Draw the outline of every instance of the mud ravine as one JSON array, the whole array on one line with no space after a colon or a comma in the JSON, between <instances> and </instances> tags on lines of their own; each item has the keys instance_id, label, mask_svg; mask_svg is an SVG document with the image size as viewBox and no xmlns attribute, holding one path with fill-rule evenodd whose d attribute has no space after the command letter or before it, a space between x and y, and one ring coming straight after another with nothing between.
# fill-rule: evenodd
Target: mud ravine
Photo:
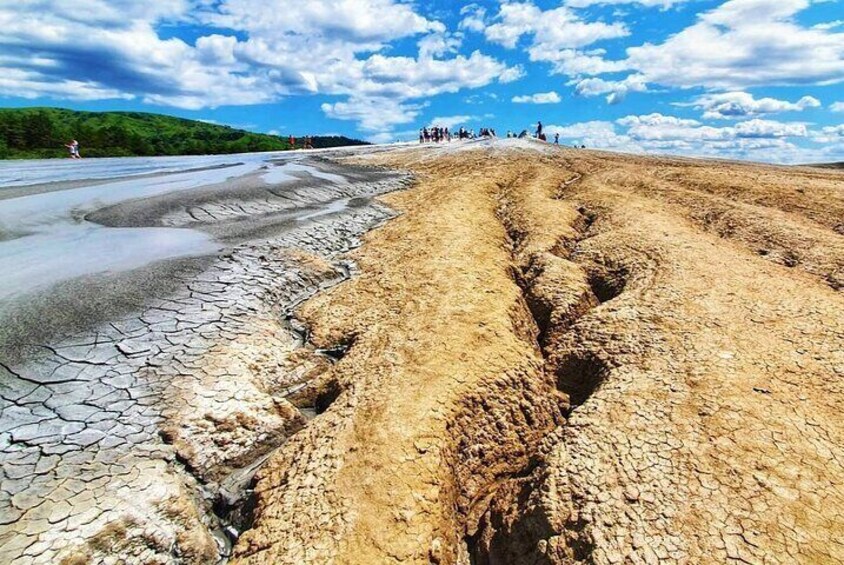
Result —
<instances>
[{"instance_id":1,"label":"mud ravine","mask_svg":"<svg viewBox=\"0 0 844 565\"><path fill-rule=\"evenodd\" d=\"M133 277L125 287L152 286L156 293L116 314L109 310L72 335L20 329L0 365L0 454L0 563L345 564L525 565L587 563L844 563L844 171L584 152L519 139L339 153L326 160L250 170L241 178L176 194L158 194L89 211L86 220L112 228L192 228L223 249L162 264L151 282ZM37 319L39 312L24 308L18 319Z\"/></svg>"}]
</instances>

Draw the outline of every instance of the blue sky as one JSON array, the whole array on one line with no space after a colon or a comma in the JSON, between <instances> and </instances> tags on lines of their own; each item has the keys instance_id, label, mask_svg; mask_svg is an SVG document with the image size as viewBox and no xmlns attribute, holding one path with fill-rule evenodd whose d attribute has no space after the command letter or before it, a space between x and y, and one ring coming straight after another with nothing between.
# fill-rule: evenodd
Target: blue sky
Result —
<instances>
[{"instance_id":1,"label":"blue sky","mask_svg":"<svg viewBox=\"0 0 844 565\"><path fill-rule=\"evenodd\" d=\"M542 0L455 2L448 0L158 0L147 3L123 0L19 0L0 7L0 106L48 105L88 110L140 110L201 119L279 135L333 133L382 142L414 138L420 126L436 123L453 127L493 127L498 131L530 129L539 119L564 142L624 151L726 157L787 163L844 160L844 11L841 0Z\"/></svg>"}]
</instances>

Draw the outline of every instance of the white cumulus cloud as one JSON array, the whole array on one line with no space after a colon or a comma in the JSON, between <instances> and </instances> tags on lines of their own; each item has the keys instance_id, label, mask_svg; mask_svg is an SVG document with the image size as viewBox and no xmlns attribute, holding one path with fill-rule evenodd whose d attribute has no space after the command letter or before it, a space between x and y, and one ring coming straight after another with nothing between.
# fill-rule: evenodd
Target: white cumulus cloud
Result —
<instances>
[{"instance_id":1,"label":"white cumulus cloud","mask_svg":"<svg viewBox=\"0 0 844 565\"><path fill-rule=\"evenodd\" d=\"M470 122L478 120L479 116L467 115L453 115L449 116L437 116L430 120L428 127L437 127L453 129L457 126L463 125Z\"/></svg>"},{"instance_id":2,"label":"white cumulus cloud","mask_svg":"<svg viewBox=\"0 0 844 565\"><path fill-rule=\"evenodd\" d=\"M561 98L558 93L554 91L549 91L551 92L537 93L530 95L522 95L513 97L511 102L518 103L541 104L555 104L560 102Z\"/></svg>"},{"instance_id":3,"label":"white cumulus cloud","mask_svg":"<svg viewBox=\"0 0 844 565\"><path fill-rule=\"evenodd\" d=\"M626 97L629 92L643 92L647 91L647 86L644 79L641 75L631 75L620 81L609 81L596 77L587 78L578 81L574 81L575 87L575 91L578 95L587 96L607 95L606 100L608 104L616 104L622 102Z\"/></svg>"},{"instance_id":4,"label":"white cumulus cloud","mask_svg":"<svg viewBox=\"0 0 844 565\"><path fill-rule=\"evenodd\" d=\"M790 102L768 97L757 99L747 92L726 92L700 96L692 102L691 106L703 110L703 119L736 119L792 111L802 111L808 108L817 108L821 106L820 101L811 96L805 96L795 102Z\"/></svg>"},{"instance_id":5,"label":"white cumulus cloud","mask_svg":"<svg viewBox=\"0 0 844 565\"><path fill-rule=\"evenodd\" d=\"M691 156L724 157L786 163L804 162L844 158L844 144L832 145L818 149L799 146L794 142L801 139L817 142L828 142L836 138L844 141L844 126L828 127L813 133L802 123L753 119L723 127L712 127L696 120L655 113L644 115L630 115L612 122L596 121L577 123L564 126L549 125L546 129L551 133L559 133L563 143L583 144L588 147L633 152L682 154Z\"/></svg>"},{"instance_id":6,"label":"white cumulus cloud","mask_svg":"<svg viewBox=\"0 0 844 565\"><path fill-rule=\"evenodd\" d=\"M810 5L810 0L729 0L720 6L699 16L694 24L671 36L662 44L647 44L627 49L627 66L645 76L648 82L683 88L699 86L715 89L739 89L761 85L832 84L844 81L844 33L802 26L795 16Z\"/></svg>"},{"instance_id":7,"label":"white cumulus cloud","mask_svg":"<svg viewBox=\"0 0 844 565\"><path fill-rule=\"evenodd\" d=\"M486 25L486 9L478 4L470 4L461 8L460 13L462 19L458 27L469 31L478 32L482 32Z\"/></svg>"},{"instance_id":8,"label":"white cumulus cloud","mask_svg":"<svg viewBox=\"0 0 844 565\"><path fill-rule=\"evenodd\" d=\"M391 98L383 98L371 97L357 98L353 97L348 100L334 103L323 103L320 108L328 117L341 120L352 120L358 122L362 129L370 131L382 131L391 129L394 125L412 122L417 118L423 109L423 105L404 103Z\"/></svg>"},{"instance_id":9,"label":"white cumulus cloud","mask_svg":"<svg viewBox=\"0 0 844 565\"><path fill-rule=\"evenodd\" d=\"M657 7L663 9L669 8L677 4L681 4L691 0L566 0L566 5L572 7L579 8L583 8L595 5L609 5L632 4L637 4L646 7Z\"/></svg>"},{"instance_id":10,"label":"white cumulus cloud","mask_svg":"<svg viewBox=\"0 0 844 565\"><path fill-rule=\"evenodd\" d=\"M194 109L271 102L288 95L315 94L347 97L324 106L326 115L340 119L355 119L366 131L404 123L418 115L418 107L430 96L520 79L525 69L507 65L479 51L461 55L461 36L450 33L442 23L422 15L412 3L396 0L165 0L143 3L120 0L81 0L71 4L57 0L23 0L15 3L0 3L0 95L34 98L45 96L66 99L136 98L148 103ZM164 34L171 24L190 24L210 31L194 39ZM390 54L394 42L417 37L418 53L402 56Z\"/></svg>"},{"instance_id":11,"label":"white cumulus cloud","mask_svg":"<svg viewBox=\"0 0 844 565\"><path fill-rule=\"evenodd\" d=\"M530 37L530 43L527 50L531 61L552 63L557 68L578 56L573 50L588 46L598 41L629 36L630 32L623 23L588 22L583 19L571 9L564 6L544 11L530 1L520 2L504 1L500 6L499 11L491 23L482 29L487 40L501 45L507 48L515 48L523 37Z\"/></svg>"}]
</instances>

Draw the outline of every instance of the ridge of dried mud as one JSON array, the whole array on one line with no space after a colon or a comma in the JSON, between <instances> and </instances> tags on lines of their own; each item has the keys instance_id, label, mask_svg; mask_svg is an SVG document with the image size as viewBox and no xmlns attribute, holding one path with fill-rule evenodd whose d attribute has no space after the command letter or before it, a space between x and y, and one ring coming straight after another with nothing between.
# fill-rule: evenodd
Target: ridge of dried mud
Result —
<instances>
[{"instance_id":1,"label":"ridge of dried mud","mask_svg":"<svg viewBox=\"0 0 844 565\"><path fill-rule=\"evenodd\" d=\"M234 563L652 563L661 562L834 563L844 561L844 426L840 419L844 372L844 299L842 295L844 176L840 172L620 156L521 144L512 147L493 144L472 149L403 149L362 158L365 162L413 171L419 180L414 189L383 198L400 216L366 237L364 247L352 254L361 275L307 302L300 312L317 347L341 347L345 354L314 386L321 414L272 455L258 475L255 523L235 545Z\"/></svg>"}]
</instances>

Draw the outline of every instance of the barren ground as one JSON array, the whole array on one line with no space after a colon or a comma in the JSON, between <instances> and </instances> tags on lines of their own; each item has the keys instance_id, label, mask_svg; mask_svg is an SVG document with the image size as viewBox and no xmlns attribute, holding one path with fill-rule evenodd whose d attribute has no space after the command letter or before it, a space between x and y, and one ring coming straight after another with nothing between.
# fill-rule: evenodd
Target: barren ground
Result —
<instances>
[{"instance_id":1,"label":"barren ground","mask_svg":"<svg viewBox=\"0 0 844 565\"><path fill-rule=\"evenodd\" d=\"M567 149L527 141L499 140L431 147L369 148L332 162L294 155L284 162L254 163L267 156L245 156L247 172L219 184L193 183L182 192L156 191L67 218L68 225L107 229L190 228L206 235L221 251L117 275L82 278L18 299L0 332L0 563L75 565L85 563L203 564L230 561L239 565L429 563L467 565L579 563L842 563L844 555L844 171L632 156ZM36 190L74 198L73 183ZM26 220L30 214L13 214L17 192L6 200L8 218Z\"/></svg>"},{"instance_id":2,"label":"barren ground","mask_svg":"<svg viewBox=\"0 0 844 565\"><path fill-rule=\"evenodd\" d=\"M258 474L256 523L236 544L234 562L243 565L294 563L654 563L658 562L837 563L844 561L844 427L840 414L844 389L844 175L833 170L784 168L708 161L629 157L507 141L444 149L408 148L355 159L415 172L416 187L383 199L402 216L366 236L364 247L352 254L361 274L308 302L299 312L318 348L347 347L344 357L317 381L320 414L276 452Z\"/></svg>"}]
</instances>

